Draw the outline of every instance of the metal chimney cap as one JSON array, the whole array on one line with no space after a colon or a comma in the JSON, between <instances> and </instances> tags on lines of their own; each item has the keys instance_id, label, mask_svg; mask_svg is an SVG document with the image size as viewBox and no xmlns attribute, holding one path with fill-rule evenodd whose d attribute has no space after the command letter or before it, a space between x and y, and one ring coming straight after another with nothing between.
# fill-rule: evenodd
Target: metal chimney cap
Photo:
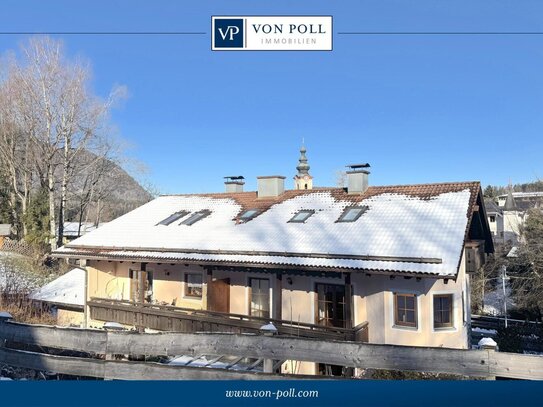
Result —
<instances>
[{"instance_id":1,"label":"metal chimney cap","mask_svg":"<svg viewBox=\"0 0 543 407\"><path fill-rule=\"evenodd\" d=\"M346 165L347 168L350 168L354 170L364 168L369 168L370 166L370 164L368 163L364 163L362 164L354 164Z\"/></svg>"}]
</instances>

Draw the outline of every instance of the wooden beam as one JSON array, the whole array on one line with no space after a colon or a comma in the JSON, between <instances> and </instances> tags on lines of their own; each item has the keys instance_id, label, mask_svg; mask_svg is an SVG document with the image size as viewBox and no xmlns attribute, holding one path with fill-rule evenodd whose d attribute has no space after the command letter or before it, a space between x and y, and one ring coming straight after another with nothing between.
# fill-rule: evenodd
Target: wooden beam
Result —
<instances>
[{"instance_id":1,"label":"wooden beam","mask_svg":"<svg viewBox=\"0 0 543 407\"><path fill-rule=\"evenodd\" d=\"M50 371L69 375L100 378L112 380L221 380L229 379L238 380L261 380L316 379L312 376L290 376L274 374L268 374L257 372L239 371L209 368L166 365L152 362L136 362L105 360L58 356L10 349L0 348L0 358L3 364L37 370Z\"/></svg>"},{"instance_id":2,"label":"wooden beam","mask_svg":"<svg viewBox=\"0 0 543 407\"><path fill-rule=\"evenodd\" d=\"M294 257L309 258L340 259L378 261L441 264L442 258L395 256L359 255L350 254L332 253L283 252L267 251L218 250L184 249L140 247L135 248L125 247L80 246L68 245L66 247L72 249L80 249L80 251L75 251L72 253L54 253L53 257L73 257L82 256L86 258L85 254L96 255L100 255L100 251L110 252L113 251L139 251L163 253L207 254L224 255L265 256L277 256L290 258ZM165 259L156 259L162 263ZM189 259L180 259L182 261Z\"/></svg>"},{"instance_id":3,"label":"wooden beam","mask_svg":"<svg viewBox=\"0 0 543 407\"><path fill-rule=\"evenodd\" d=\"M275 290L273 291L274 313L273 318L280 320L282 319L282 283L283 275L282 271L277 271L275 275L276 276L275 283Z\"/></svg>"},{"instance_id":4,"label":"wooden beam","mask_svg":"<svg viewBox=\"0 0 543 407\"><path fill-rule=\"evenodd\" d=\"M543 356L506 353L483 350L469 350L366 344L358 342L348 342L306 339L280 336L172 333L144 334L71 328L59 328L3 322L0 325L0 340L64 349L68 349L102 354L161 355L167 356L186 355L198 356L203 354L224 355L261 359L306 361L351 367L443 373L480 377L494 376L538 380L543 380ZM40 364L40 367L23 366L40 370L56 370ZM75 370L66 374L84 375L81 371Z\"/></svg>"},{"instance_id":5,"label":"wooden beam","mask_svg":"<svg viewBox=\"0 0 543 407\"><path fill-rule=\"evenodd\" d=\"M353 305L352 286L351 281L351 273L345 273L345 328L353 328L353 317L352 313Z\"/></svg>"},{"instance_id":6,"label":"wooden beam","mask_svg":"<svg viewBox=\"0 0 543 407\"><path fill-rule=\"evenodd\" d=\"M212 292L211 294L212 288L211 290L213 279L213 272L211 268L206 268L205 278L206 286L206 307L205 305L206 310L210 310L213 306L212 301Z\"/></svg>"}]
</instances>

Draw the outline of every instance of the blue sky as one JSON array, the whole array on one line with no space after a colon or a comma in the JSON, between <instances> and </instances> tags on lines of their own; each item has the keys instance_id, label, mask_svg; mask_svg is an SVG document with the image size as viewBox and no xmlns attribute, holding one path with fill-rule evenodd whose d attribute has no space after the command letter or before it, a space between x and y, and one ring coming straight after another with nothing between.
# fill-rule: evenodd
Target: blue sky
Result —
<instances>
[{"instance_id":1,"label":"blue sky","mask_svg":"<svg viewBox=\"0 0 543 407\"><path fill-rule=\"evenodd\" d=\"M180 193L222 191L224 175L243 174L247 179L247 189L255 189L257 175L284 174L291 188L302 136L305 140L315 186L335 185L335 172L354 162L370 162L372 166L371 184L391 184L473 180L495 184L543 179L543 35L338 35L345 31L380 31L543 32L543 2L539 1L316 1L138 1L134 0L98 1L2 1L0 32L119 31L198 31L206 35L55 35L64 41L69 55L80 54L91 60L94 72L93 88L98 95L105 95L114 84L125 84L131 97L112 115L122 137L132 146L127 154L145 163L150 172L145 176L163 193ZM237 15L284 14L329 14L334 16L334 50L330 52L210 52L210 16L226 14ZM0 51L16 48L27 35L0 34Z\"/></svg>"}]
</instances>

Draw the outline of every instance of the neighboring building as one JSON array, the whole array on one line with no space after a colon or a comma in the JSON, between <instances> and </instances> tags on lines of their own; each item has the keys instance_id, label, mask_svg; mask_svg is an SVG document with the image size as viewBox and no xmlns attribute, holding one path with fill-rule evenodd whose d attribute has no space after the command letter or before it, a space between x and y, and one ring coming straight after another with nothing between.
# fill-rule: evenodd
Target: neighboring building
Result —
<instances>
[{"instance_id":1,"label":"neighboring building","mask_svg":"<svg viewBox=\"0 0 543 407\"><path fill-rule=\"evenodd\" d=\"M87 233L91 232L96 229L100 226L104 225L106 223L102 223L98 226L91 222L81 222L83 223L75 222L64 222L63 234L64 238L64 243L67 243L80 237Z\"/></svg>"},{"instance_id":2,"label":"neighboring building","mask_svg":"<svg viewBox=\"0 0 543 407\"><path fill-rule=\"evenodd\" d=\"M526 216L526 209L521 209L517 204L513 194L510 189L503 207L504 227L504 242L513 244L517 244L520 236L522 226L524 223Z\"/></svg>"},{"instance_id":3,"label":"neighboring building","mask_svg":"<svg viewBox=\"0 0 543 407\"><path fill-rule=\"evenodd\" d=\"M500 244L509 243L514 245L519 242L522 227L528 215L528 210L534 208L542 208L543 200L543 192L512 192L512 187L510 186L507 194L500 195L495 200L489 199L485 199L485 203L488 220L491 230L495 242Z\"/></svg>"},{"instance_id":4,"label":"neighboring building","mask_svg":"<svg viewBox=\"0 0 543 407\"><path fill-rule=\"evenodd\" d=\"M79 268L75 268L70 271L33 292L29 297L33 300L45 303L50 307L56 315L58 325L75 325L79 326L83 324L84 316L85 290L85 271Z\"/></svg>"},{"instance_id":5,"label":"neighboring building","mask_svg":"<svg viewBox=\"0 0 543 407\"><path fill-rule=\"evenodd\" d=\"M9 224L0 224L0 248L2 248L3 244L5 239L9 238L11 234L11 225Z\"/></svg>"},{"instance_id":6,"label":"neighboring building","mask_svg":"<svg viewBox=\"0 0 543 407\"><path fill-rule=\"evenodd\" d=\"M543 191L539 192L512 192L510 187L508 193L497 196L497 202L500 207L505 206L508 198L511 193L517 208L522 211L525 211L531 208L537 207L541 207L543 204Z\"/></svg>"},{"instance_id":7,"label":"neighboring building","mask_svg":"<svg viewBox=\"0 0 543 407\"><path fill-rule=\"evenodd\" d=\"M504 234L504 217L502 209L495 203L493 199L486 197L484 201L490 229L494 243L498 243L501 244L505 243Z\"/></svg>"},{"instance_id":8,"label":"neighboring building","mask_svg":"<svg viewBox=\"0 0 543 407\"><path fill-rule=\"evenodd\" d=\"M368 341L372 343L459 348L469 348L470 312L470 273L484 263L486 253L494 252L479 182L468 182L391 186L368 186L368 165L354 165L348 173L348 188L324 188L284 190L284 176L258 177L258 191L244 193L241 179L235 187L238 192L162 196L55 251L55 256L81 262L87 269L87 326L100 326L107 320L159 330L233 332L258 332L259 327L272 321L281 334L309 337ZM300 373L319 373L325 367L309 363L291 364L283 363L282 370ZM227 177L226 190L232 189L232 177Z\"/></svg>"}]
</instances>

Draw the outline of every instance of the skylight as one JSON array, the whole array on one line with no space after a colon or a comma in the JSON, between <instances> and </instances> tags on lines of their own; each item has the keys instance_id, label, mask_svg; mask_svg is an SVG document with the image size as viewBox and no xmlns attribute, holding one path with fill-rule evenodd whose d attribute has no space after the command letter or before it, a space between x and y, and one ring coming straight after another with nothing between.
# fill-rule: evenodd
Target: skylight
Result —
<instances>
[{"instance_id":1,"label":"skylight","mask_svg":"<svg viewBox=\"0 0 543 407\"><path fill-rule=\"evenodd\" d=\"M355 206L351 207L347 207L337 221L338 222L353 222L357 220L362 214L366 212L369 208L368 206Z\"/></svg>"},{"instance_id":2,"label":"skylight","mask_svg":"<svg viewBox=\"0 0 543 407\"><path fill-rule=\"evenodd\" d=\"M162 225L166 226L189 214L189 212L187 211L178 211L171 215L166 218L157 224L158 225Z\"/></svg>"},{"instance_id":3,"label":"skylight","mask_svg":"<svg viewBox=\"0 0 543 407\"><path fill-rule=\"evenodd\" d=\"M289 222L296 223L303 223L311 216L316 212L313 210L299 210L289 221Z\"/></svg>"},{"instance_id":4,"label":"skylight","mask_svg":"<svg viewBox=\"0 0 543 407\"><path fill-rule=\"evenodd\" d=\"M246 222L257 216L259 212L259 210L255 209L249 209L242 213L237 219L243 222Z\"/></svg>"},{"instance_id":5,"label":"skylight","mask_svg":"<svg viewBox=\"0 0 543 407\"><path fill-rule=\"evenodd\" d=\"M186 219L182 221L179 225L185 225L189 226L210 215L212 211L206 210L202 210L194 213Z\"/></svg>"}]
</instances>

